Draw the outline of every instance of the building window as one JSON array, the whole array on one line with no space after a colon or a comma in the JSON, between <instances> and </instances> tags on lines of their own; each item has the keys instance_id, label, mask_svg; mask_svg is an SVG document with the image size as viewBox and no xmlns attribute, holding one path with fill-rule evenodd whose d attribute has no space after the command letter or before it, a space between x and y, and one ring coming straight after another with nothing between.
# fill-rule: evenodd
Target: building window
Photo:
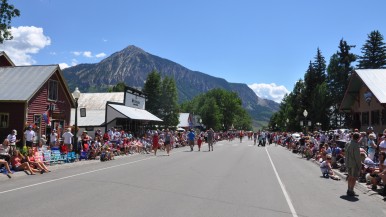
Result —
<instances>
[{"instance_id":1,"label":"building window","mask_svg":"<svg viewBox=\"0 0 386 217\"><path fill-rule=\"evenodd\" d=\"M362 125L367 126L369 125L369 112L362 112Z\"/></svg>"},{"instance_id":2,"label":"building window","mask_svg":"<svg viewBox=\"0 0 386 217\"><path fill-rule=\"evenodd\" d=\"M380 116L380 111L378 110L374 110L376 111L371 111L371 125L379 125L380 121L379 122Z\"/></svg>"},{"instance_id":3,"label":"building window","mask_svg":"<svg viewBox=\"0 0 386 217\"><path fill-rule=\"evenodd\" d=\"M0 128L8 128L9 126L9 114L7 113L0 113Z\"/></svg>"},{"instance_id":4,"label":"building window","mask_svg":"<svg viewBox=\"0 0 386 217\"><path fill-rule=\"evenodd\" d=\"M48 100L57 101L58 99L58 82L54 80L49 80L48 87Z\"/></svg>"}]
</instances>

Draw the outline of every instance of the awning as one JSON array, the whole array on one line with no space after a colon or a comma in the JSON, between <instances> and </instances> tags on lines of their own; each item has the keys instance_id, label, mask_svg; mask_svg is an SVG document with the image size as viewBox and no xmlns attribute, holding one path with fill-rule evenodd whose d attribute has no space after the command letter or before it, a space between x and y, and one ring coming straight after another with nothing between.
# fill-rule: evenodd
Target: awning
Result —
<instances>
[{"instance_id":1,"label":"awning","mask_svg":"<svg viewBox=\"0 0 386 217\"><path fill-rule=\"evenodd\" d=\"M157 121L162 122L162 120L157 117L146 110L134 108L123 105L112 104L108 104L107 111L107 119L106 121L107 123L111 121L116 118L129 118L133 120L153 121Z\"/></svg>"}]
</instances>

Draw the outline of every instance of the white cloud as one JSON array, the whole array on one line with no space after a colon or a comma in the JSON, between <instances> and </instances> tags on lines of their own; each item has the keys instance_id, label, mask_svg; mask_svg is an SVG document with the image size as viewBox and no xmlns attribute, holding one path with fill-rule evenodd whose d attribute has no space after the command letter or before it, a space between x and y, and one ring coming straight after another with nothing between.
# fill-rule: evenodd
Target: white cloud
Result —
<instances>
[{"instance_id":1,"label":"white cloud","mask_svg":"<svg viewBox=\"0 0 386 217\"><path fill-rule=\"evenodd\" d=\"M70 67L67 63L60 63L59 65L61 69L64 69Z\"/></svg>"},{"instance_id":2,"label":"white cloud","mask_svg":"<svg viewBox=\"0 0 386 217\"><path fill-rule=\"evenodd\" d=\"M265 99L269 99L274 101L280 103L284 96L284 95L289 93L289 91L282 85L279 86L274 83L268 84L261 84L253 83L255 84L248 85L256 94L258 96Z\"/></svg>"},{"instance_id":3,"label":"white cloud","mask_svg":"<svg viewBox=\"0 0 386 217\"><path fill-rule=\"evenodd\" d=\"M51 39L47 36L45 36L43 32L43 28L39 28L34 26L21 26L16 28L12 26L11 31L13 36L13 40L7 40L0 46L0 50L4 50L13 62L17 65L31 65L37 62L32 58L31 54L36 54L42 49L51 44Z\"/></svg>"},{"instance_id":4,"label":"white cloud","mask_svg":"<svg viewBox=\"0 0 386 217\"><path fill-rule=\"evenodd\" d=\"M90 51L84 51L83 54L84 57L90 58L94 57L92 55L92 52Z\"/></svg>"},{"instance_id":5,"label":"white cloud","mask_svg":"<svg viewBox=\"0 0 386 217\"><path fill-rule=\"evenodd\" d=\"M82 54L82 53L83 52L75 51L71 53L74 54L76 56L78 56Z\"/></svg>"},{"instance_id":6,"label":"white cloud","mask_svg":"<svg viewBox=\"0 0 386 217\"><path fill-rule=\"evenodd\" d=\"M94 56L97 58L102 58L106 56L106 54L102 52L103 53L100 53Z\"/></svg>"}]
</instances>

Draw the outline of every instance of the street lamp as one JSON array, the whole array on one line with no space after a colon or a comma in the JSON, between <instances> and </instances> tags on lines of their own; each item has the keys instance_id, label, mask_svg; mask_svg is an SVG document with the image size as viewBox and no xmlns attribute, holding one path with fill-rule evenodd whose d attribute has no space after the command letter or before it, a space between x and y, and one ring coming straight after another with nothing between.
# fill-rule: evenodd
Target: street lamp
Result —
<instances>
[{"instance_id":1,"label":"street lamp","mask_svg":"<svg viewBox=\"0 0 386 217\"><path fill-rule=\"evenodd\" d=\"M306 109L305 109L303 113L303 114L305 118L304 125L305 129L305 133L307 133L307 119L308 113Z\"/></svg>"},{"instance_id":2,"label":"street lamp","mask_svg":"<svg viewBox=\"0 0 386 217\"><path fill-rule=\"evenodd\" d=\"M318 128L318 130L321 130L321 125L323 125L319 122L316 123L316 124Z\"/></svg>"},{"instance_id":3,"label":"street lamp","mask_svg":"<svg viewBox=\"0 0 386 217\"><path fill-rule=\"evenodd\" d=\"M75 127L74 134L75 132L74 141L74 148L73 148L76 153L78 153L78 127L77 116L78 104L78 100L80 97L80 92L77 86L72 94L75 100Z\"/></svg>"},{"instance_id":4,"label":"street lamp","mask_svg":"<svg viewBox=\"0 0 386 217\"><path fill-rule=\"evenodd\" d=\"M305 118L307 118L308 114L307 110L304 110L303 114Z\"/></svg>"}]
</instances>

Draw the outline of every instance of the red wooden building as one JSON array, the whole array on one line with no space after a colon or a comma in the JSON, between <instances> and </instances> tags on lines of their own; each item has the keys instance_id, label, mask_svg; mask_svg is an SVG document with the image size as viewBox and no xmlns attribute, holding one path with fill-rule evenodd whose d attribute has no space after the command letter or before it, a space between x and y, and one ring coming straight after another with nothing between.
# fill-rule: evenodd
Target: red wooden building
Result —
<instances>
[{"instance_id":1,"label":"red wooden building","mask_svg":"<svg viewBox=\"0 0 386 217\"><path fill-rule=\"evenodd\" d=\"M15 66L4 52L0 52L0 138L1 143L14 128L18 133L17 138L23 140L17 145L20 146L24 143L23 134L26 126L31 125L38 136L35 139L36 143L42 135L49 135L53 127L61 134L64 128L68 126L70 122L71 108L75 108L75 102L62 75L58 65L35 66Z\"/></svg>"}]
</instances>

